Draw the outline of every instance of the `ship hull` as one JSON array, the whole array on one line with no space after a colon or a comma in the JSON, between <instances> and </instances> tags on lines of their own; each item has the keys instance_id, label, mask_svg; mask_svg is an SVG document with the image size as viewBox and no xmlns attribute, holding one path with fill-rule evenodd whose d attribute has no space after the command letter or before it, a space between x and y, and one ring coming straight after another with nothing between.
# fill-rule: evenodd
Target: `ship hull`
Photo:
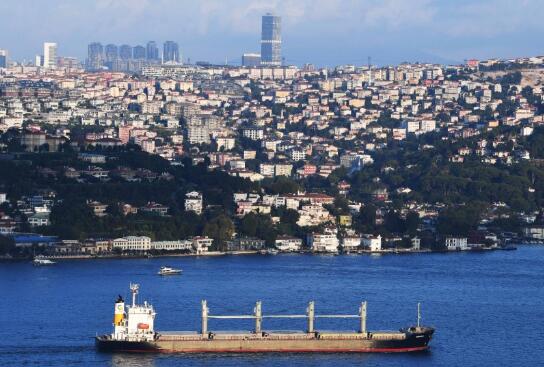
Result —
<instances>
[{"instance_id":1,"label":"ship hull","mask_svg":"<svg viewBox=\"0 0 544 367\"><path fill-rule=\"evenodd\" d=\"M371 333L366 336L359 334L318 334L280 335L266 334L258 337L253 334L211 334L206 336L194 335L190 336L168 335L159 334L155 341L149 342L136 342L112 340L105 336L96 338L96 345L99 350L105 352L191 353L395 353L418 352L426 350L435 330L429 328L421 332L400 334L396 333L375 335Z\"/></svg>"}]
</instances>

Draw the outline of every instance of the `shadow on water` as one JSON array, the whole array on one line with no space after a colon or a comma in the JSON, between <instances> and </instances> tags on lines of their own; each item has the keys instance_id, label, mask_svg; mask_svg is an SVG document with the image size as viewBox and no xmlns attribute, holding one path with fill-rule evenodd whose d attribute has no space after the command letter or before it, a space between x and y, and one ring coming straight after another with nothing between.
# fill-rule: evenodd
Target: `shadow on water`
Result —
<instances>
[{"instance_id":1,"label":"shadow on water","mask_svg":"<svg viewBox=\"0 0 544 367\"><path fill-rule=\"evenodd\" d=\"M406 354L394 353L389 354L355 353L259 353L195 354L130 354L118 353L111 355L111 367L150 367L191 365L196 366L233 366L248 365L255 366L259 365L274 366L336 366L340 360L342 365L376 366L381 365L384 357L388 359L388 365L405 365L406 363L418 365L425 362L429 362L433 353L429 350L420 352Z\"/></svg>"}]
</instances>

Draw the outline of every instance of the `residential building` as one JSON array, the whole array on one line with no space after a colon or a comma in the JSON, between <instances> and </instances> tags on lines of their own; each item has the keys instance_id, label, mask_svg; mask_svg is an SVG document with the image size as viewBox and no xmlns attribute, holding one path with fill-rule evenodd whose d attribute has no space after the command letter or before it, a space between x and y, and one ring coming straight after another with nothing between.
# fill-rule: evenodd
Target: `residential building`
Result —
<instances>
[{"instance_id":1,"label":"residential building","mask_svg":"<svg viewBox=\"0 0 544 367\"><path fill-rule=\"evenodd\" d=\"M203 204L203 200L202 193L194 191L187 193L185 199L185 211L193 211L198 215L202 214Z\"/></svg>"},{"instance_id":2,"label":"residential building","mask_svg":"<svg viewBox=\"0 0 544 367\"><path fill-rule=\"evenodd\" d=\"M444 242L446 249L450 251L461 250L467 250L468 248L468 239L465 237L447 237Z\"/></svg>"},{"instance_id":3,"label":"residential building","mask_svg":"<svg viewBox=\"0 0 544 367\"><path fill-rule=\"evenodd\" d=\"M302 239L296 238L297 237L285 236L278 236L275 241L275 248L282 252L297 252L301 250L302 246Z\"/></svg>"},{"instance_id":4,"label":"residential building","mask_svg":"<svg viewBox=\"0 0 544 367\"><path fill-rule=\"evenodd\" d=\"M309 246L313 252L320 253L338 253L339 242L336 233L326 233L322 234L318 233L312 233L309 237Z\"/></svg>"},{"instance_id":5,"label":"residential building","mask_svg":"<svg viewBox=\"0 0 544 367\"><path fill-rule=\"evenodd\" d=\"M261 62L261 54L255 53L244 53L242 57L242 66L247 67L256 67L260 66Z\"/></svg>"},{"instance_id":6,"label":"residential building","mask_svg":"<svg viewBox=\"0 0 544 367\"><path fill-rule=\"evenodd\" d=\"M378 252L382 250L382 239L381 235L375 236L368 235L364 237L363 236L362 243L363 247L371 251L372 252Z\"/></svg>"}]
</instances>

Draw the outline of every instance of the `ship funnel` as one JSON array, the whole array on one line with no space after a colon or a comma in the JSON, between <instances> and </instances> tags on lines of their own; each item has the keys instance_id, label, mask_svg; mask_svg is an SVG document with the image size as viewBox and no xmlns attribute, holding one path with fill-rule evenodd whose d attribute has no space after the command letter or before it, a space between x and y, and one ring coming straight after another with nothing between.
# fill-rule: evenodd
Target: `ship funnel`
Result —
<instances>
[{"instance_id":1,"label":"ship funnel","mask_svg":"<svg viewBox=\"0 0 544 367\"><path fill-rule=\"evenodd\" d=\"M114 326L121 326L122 322L123 322L125 309L125 304L123 299L120 295L115 303L114 314L114 321L113 319Z\"/></svg>"}]
</instances>

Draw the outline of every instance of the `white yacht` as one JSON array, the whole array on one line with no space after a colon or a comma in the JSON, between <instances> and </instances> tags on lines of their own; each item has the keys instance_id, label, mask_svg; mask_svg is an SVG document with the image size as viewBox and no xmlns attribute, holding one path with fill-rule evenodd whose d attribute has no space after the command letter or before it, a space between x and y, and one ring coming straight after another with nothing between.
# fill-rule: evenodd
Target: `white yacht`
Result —
<instances>
[{"instance_id":1,"label":"white yacht","mask_svg":"<svg viewBox=\"0 0 544 367\"><path fill-rule=\"evenodd\" d=\"M182 273L182 269L177 269L170 267L166 266L162 266L159 271L158 274L163 276L166 275L178 275Z\"/></svg>"},{"instance_id":2,"label":"white yacht","mask_svg":"<svg viewBox=\"0 0 544 367\"><path fill-rule=\"evenodd\" d=\"M50 260L45 258L42 256L36 256L33 260L33 265L38 266L52 265L56 263L56 262Z\"/></svg>"}]
</instances>

